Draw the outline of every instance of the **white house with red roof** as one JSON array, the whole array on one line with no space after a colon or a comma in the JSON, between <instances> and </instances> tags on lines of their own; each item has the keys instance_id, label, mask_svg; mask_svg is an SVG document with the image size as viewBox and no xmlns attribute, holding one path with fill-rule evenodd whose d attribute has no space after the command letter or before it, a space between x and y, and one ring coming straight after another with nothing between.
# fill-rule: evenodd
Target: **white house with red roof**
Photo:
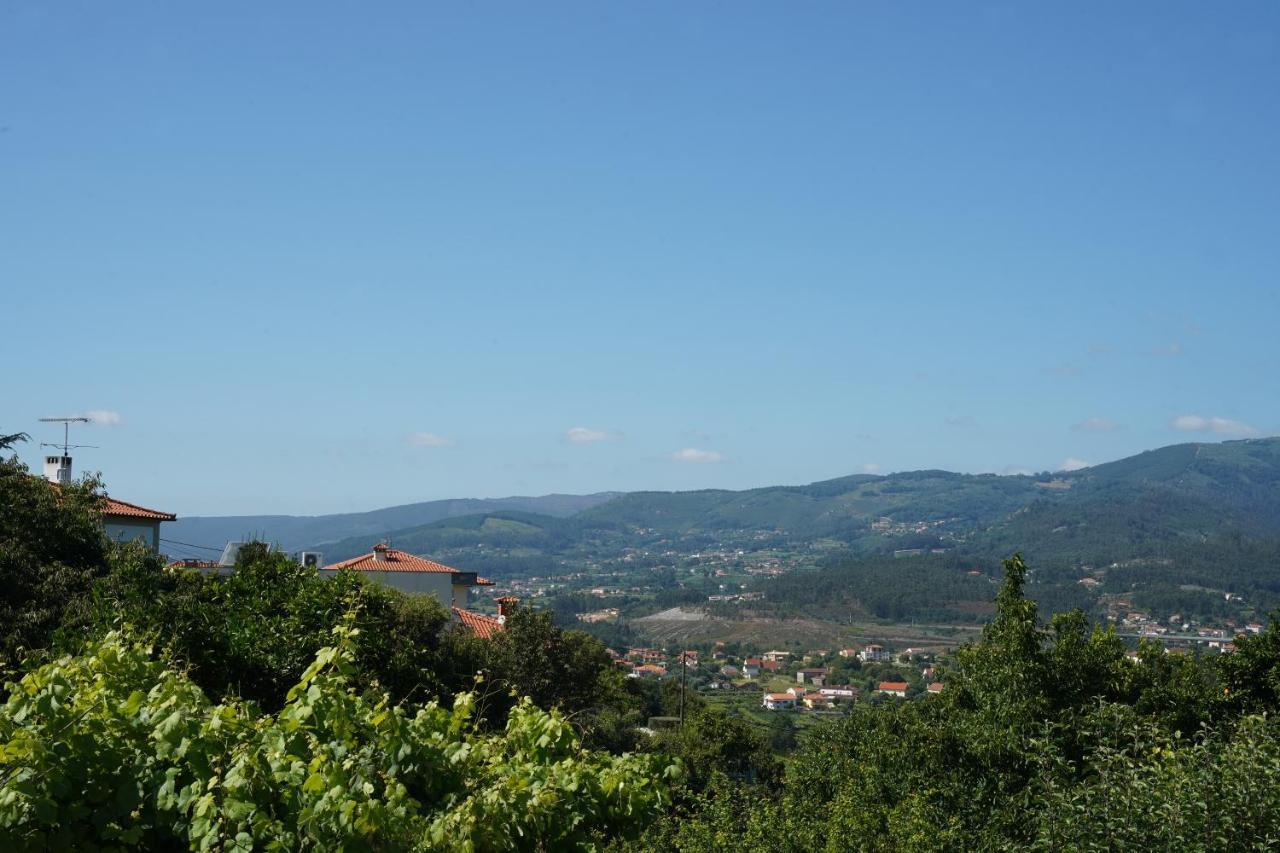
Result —
<instances>
[{"instance_id":1,"label":"white house with red roof","mask_svg":"<svg viewBox=\"0 0 1280 853\"><path fill-rule=\"evenodd\" d=\"M103 501L102 516L104 529L108 537L116 541L141 540L155 552L159 552L160 541L159 532L161 522L177 520L175 514L147 508L134 504L107 497Z\"/></svg>"},{"instance_id":2,"label":"white house with red roof","mask_svg":"<svg viewBox=\"0 0 1280 853\"><path fill-rule=\"evenodd\" d=\"M466 609L468 594L471 587L493 585L491 581L471 572L462 571L428 559L392 548L380 542L369 554L324 566L319 569L320 577L329 577L341 571L358 572L368 578L407 593L431 595L450 608L453 619L476 637L486 640L503 629L506 618L518 599L506 597L497 599L499 612L496 617Z\"/></svg>"},{"instance_id":3,"label":"white house with red roof","mask_svg":"<svg viewBox=\"0 0 1280 853\"><path fill-rule=\"evenodd\" d=\"M762 707L769 711L786 710L790 710L795 708L796 698L794 694L788 693L768 693L764 695L762 702Z\"/></svg>"},{"instance_id":4,"label":"white house with red roof","mask_svg":"<svg viewBox=\"0 0 1280 853\"><path fill-rule=\"evenodd\" d=\"M321 567L319 571L321 577L331 576L341 571L359 572L366 577L407 593L432 595L448 607L466 608L468 591L473 587L492 585L492 581L479 577L475 572L465 572L431 560L389 547L381 542L368 554Z\"/></svg>"},{"instance_id":5,"label":"white house with red roof","mask_svg":"<svg viewBox=\"0 0 1280 853\"><path fill-rule=\"evenodd\" d=\"M101 505L103 528L108 537L114 541L121 542L140 540L153 551L158 553L160 544L159 530L161 522L177 520L175 514L149 508L104 496ZM57 488L72 481L72 457L65 455L45 456L43 478Z\"/></svg>"}]
</instances>

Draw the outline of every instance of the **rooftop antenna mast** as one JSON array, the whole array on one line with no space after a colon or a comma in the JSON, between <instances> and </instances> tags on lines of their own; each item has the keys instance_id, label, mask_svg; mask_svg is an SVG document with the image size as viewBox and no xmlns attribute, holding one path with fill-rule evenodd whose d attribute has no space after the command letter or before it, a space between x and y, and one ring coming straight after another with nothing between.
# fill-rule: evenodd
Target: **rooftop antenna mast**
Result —
<instances>
[{"instance_id":1,"label":"rooftop antenna mast","mask_svg":"<svg viewBox=\"0 0 1280 853\"><path fill-rule=\"evenodd\" d=\"M48 481L61 485L69 485L72 481L72 460L69 454L70 449L85 447L94 447L89 445L70 445L69 440L69 428L72 423L90 423L90 418L73 415L72 417L56 417L40 418L40 422L57 423L64 423L64 440L61 444L42 442L40 446L57 448L61 451L59 456L44 456L44 476Z\"/></svg>"},{"instance_id":2,"label":"rooftop antenna mast","mask_svg":"<svg viewBox=\"0 0 1280 853\"><path fill-rule=\"evenodd\" d=\"M96 449L96 446L86 445L69 445L69 427L71 423L91 423L91 418L80 416L72 416L68 417L49 417L39 418L39 422L64 423L64 440L62 444L42 442L41 447L50 447L61 448L63 457L69 455L69 449L88 448Z\"/></svg>"}]
</instances>

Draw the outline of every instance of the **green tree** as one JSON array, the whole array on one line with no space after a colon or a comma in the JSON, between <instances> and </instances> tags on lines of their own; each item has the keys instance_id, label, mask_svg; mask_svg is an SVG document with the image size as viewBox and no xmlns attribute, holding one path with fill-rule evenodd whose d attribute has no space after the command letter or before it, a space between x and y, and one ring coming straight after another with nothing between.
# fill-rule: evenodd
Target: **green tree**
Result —
<instances>
[{"instance_id":1,"label":"green tree","mask_svg":"<svg viewBox=\"0 0 1280 853\"><path fill-rule=\"evenodd\" d=\"M142 548L121 548L112 557L112 571L95 585L94 626L99 633L127 623L190 667L193 680L211 695L233 694L273 710L280 707L290 686L297 681L347 610L354 610L364 639L359 648L359 678L388 690L396 700L412 695L426 699L468 686L480 665L472 647L449 636L449 613L431 597L406 595L347 572L322 580L315 571L257 542L241 548L233 574L166 568Z\"/></svg>"},{"instance_id":2,"label":"green tree","mask_svg":"<svg viewBox=\"0 0 1280 853\"><path fill-rule=\"evenodd\" d=\"M58 626L82 610L93 582L107 572L108 544L101 527L101 497L97 480L90 478L60 487L32 475L16 458L0 459L0 674L11 671L25 656L49 649ZM3 437L11 444L13 436Z\"/></svg>"},{"instance_id":3,"label":"green tree","mask_svg":"<svg viewBox=\"0 0 1280 853\"><path fill-rule=\"evenodd\" d=\"M528 697L539 707L559 710L589 733L596 728L609 725L609 717L629 704L623 685L623 679L600 641L581 631L562 629L556 626L551 613L518 607L505 620L504 629L486 640L473 643L484 663L487 682L483 710L490 718L499 721L515 696Z\"/></svg>"}]
</instances>

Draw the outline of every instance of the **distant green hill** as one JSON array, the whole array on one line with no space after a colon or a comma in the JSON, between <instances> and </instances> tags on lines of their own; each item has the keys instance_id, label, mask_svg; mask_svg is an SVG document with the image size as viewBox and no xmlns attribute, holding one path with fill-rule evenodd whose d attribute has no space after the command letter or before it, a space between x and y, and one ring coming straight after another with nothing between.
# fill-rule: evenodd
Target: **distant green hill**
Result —
<instances>
[{"instance_id":1,"label":"distant green hill","mask_svg":"<svg viewBox=\"0 0 1280 853\"><path fill-rule=\"evenodd\" d=\"M573 514L503 511L448 518L426 524L369 529L322 544L327 556L337 559L365 550L380 538L392 538L399 548L522 547L550 555L600 540L631 545L675 538L712 542L745 534L770 537L781 543L830 539L863 553L887 552L904 547L938 547L1001 555L1015 549L1044 557L1091 559L1130 551L1152 543L1238 532L1260 535L1280 534L1280 438L1172 446L1075 472L1029 476L968 475L934 470L846 477L800 486L777 486L740 491L636 492L594 501Z\"/></svg>"},{"instance_id":2,"label":"distant green hill","mask_svg":"<svg viewBox=\"0 0 1280 853\"><path fill-rule=\"evenodd\" d=\"M226 542L254 538L275 543L290 551L313 545L327 554L327 543L363 535L374 536L393 530L430 523L441 519L500 510L524 511L560 517L568 516L617 497L618 492L586 495L553 495L486 499L454 499L423 502L363 512L315 516L289 516L275 515L186 517L165 525L163 533L166 539L221 549Z\"/></svg>"},{"instance_id":3,"label":"distant green hill","mask_svg":"<svg viewBox=\"0 0 1280 853\"><path fill-rule=\"evenodd\" d=\"M1214 444L1189 444L1170 446L1063 476L1070 487L1059 494L1041 496L1007 518L996 521L971 541L970 548L995 554L1018 547L1032 559L1072 559L1090 563L1149 550L1155 543L1176 543L1235 533L1264 537L1280 535L1280 439L1258 439Z\"/></svg>"}]
</instances>

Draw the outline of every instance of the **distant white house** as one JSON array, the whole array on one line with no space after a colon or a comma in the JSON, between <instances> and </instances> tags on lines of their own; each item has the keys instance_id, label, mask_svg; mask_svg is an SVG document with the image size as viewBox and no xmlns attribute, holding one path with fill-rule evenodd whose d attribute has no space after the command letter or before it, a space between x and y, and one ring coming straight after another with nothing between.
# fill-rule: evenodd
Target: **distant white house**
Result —
<instances>
[{"instance_id":1,"label":"distant white house","mask_svg":"<svg viewBox=\"0 0 1280 853\"><path fill-rule=\"evenodd\" d=\"M786 710L790 710L795 708L796 698L793 694L785 693L769 693L764 695L762 706L767 710L773 711Z\"/></svg>"},{"instance_id":2,"label":"distant white house","mask_svg":"<svg viewBox=\"0 0 1280 853\"><path fill-rule=\"evenodd\" d=\"M860 692L858 687L851 685L834 685L820 687L818 693L829 698L852 699L857 698Z\"/></svg>"},{"instance_id":3,"label":"distant white house","mask_svg":"<svg viewBox=\"0 0 1280 853\"><path fill-rule=\"evenodd\" d=\"M464 572L432 560L395 549L380 543L368 554L319 568L320 577L330 577L342 571L358 572L368 578L407 593L431 595L450 609L454 620L475 636L484 639L501 630L515 598L498 598L499 612L497 618L466 609L469 590L473 587L492 585L491 581L471 572Z\"/></svg>"},{"instance_id":4,"label":"distant white house","mask_svg":"<svg viewBox=\"0 0 1280 853\"><path fill-rule=\"evenodd\" d=\"M889 660L890 656L883 646L876 644L869 644L857 655L862 662L883 662Z\"/></svg>"},{"instance_id":5,"label":"distant white house","mask_svg":"<svg viewBox=\"0 0 1280 853\"><path fill-rule=\"evenodd\" d=\"M493 581L480 577L475 572L464 572L440 563L395 549L383 544L377 544L370 553L344 561L327 565L319 569L321 577L331 576L341 571L353 571L404 592L431 595L447 606L462 608L466 607L468 591L473 587L491 585Z\"/></svg>"}]
</instances>

